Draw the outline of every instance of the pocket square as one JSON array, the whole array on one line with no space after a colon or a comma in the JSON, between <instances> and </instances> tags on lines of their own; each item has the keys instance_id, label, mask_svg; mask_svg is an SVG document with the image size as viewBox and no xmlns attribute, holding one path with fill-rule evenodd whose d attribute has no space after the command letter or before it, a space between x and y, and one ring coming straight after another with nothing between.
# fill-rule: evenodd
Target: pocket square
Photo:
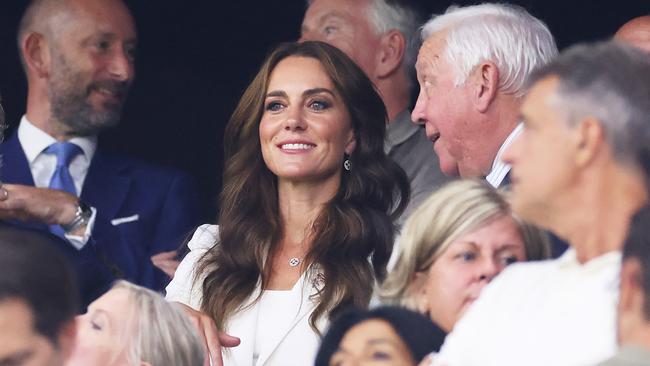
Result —
<instances>
[{"instance_id":1,"label":"pocket square","mask_svg":"<svg viewBox=\"0 0 650 366\"><path fill-rule=\"evenodd\" d=\"M127 217L117 218L111 220L111 224L114 226L120 225L125 223L132 222L139 220L139 215L137 214Z\"/></svg>"}]
</instances>

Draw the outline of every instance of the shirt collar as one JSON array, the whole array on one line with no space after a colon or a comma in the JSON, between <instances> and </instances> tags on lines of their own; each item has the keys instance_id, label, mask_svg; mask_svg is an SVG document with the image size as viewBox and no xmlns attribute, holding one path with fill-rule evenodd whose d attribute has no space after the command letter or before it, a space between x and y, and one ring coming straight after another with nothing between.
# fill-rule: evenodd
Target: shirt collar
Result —
<instances>
[{"instance_id":1,"label":"shirt collar","mask_svg":"<svg viewBox=\"0 0 650 366\"><path fill-rule=\"evenodd\" d=\"M385 152L387 153L391 151L394 147L403 143L420 130L420 127L411 121L409 110L405 110L400 113L387 125L386 129Z\"/></svg>"},{"instance_id":2,"label":"shirt collar","mask_svg":"<svg viewBox=\"0 0 650 366\"><path fill-rule=\"evenodd\" d=\"M559 268L568 269L581 267L588 271L598 271L604 267L608 267L614 264L620 264L622 257L621 251L611 251L603 254L584 263L580 263L577 259L577 254L573 248L570 247L555 261Z\"/></svg>"},{"instance_id":3,"label":"shirt collar","mask_svg":"<svg viewBox=\"0 0 650 366\"><path fill-rule=\"evenodd\" d=\"M523 124L520 122L504 141L499 149L493 162L491 171L486 177L487 182L494 187L498 188L510 170L511 166L502 161L502 156L505 151L510 145L521 133L523 129Z\"/></svg>"},{"instance_id":4,"label":"shirt collar","mask_svg":"<svg viewBox=\"0 0 650 366\"><path fill-rule=\"evenodd\" d=\"M34 161L47 147L56 142L54 138L30 122L24 114L21 120L17 133L20 143L31 166ZM97 139L95 135L91 137L74 137L67 141L75 144L81 148L84 156L89 163L92 159L97 147Z\"/></svg>"}]
</instances>

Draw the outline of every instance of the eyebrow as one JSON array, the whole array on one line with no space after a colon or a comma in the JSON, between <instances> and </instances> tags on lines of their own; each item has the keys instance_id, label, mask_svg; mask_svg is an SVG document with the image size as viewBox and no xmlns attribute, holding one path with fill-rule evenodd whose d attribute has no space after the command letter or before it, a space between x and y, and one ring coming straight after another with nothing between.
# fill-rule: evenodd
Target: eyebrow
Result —
<instances>
[{"instance_id":1,"label":"eyebrow","mask_svg":"<svg viewBox=\"0 0 650 366\"><path fill-rule=\"evenodd\" d=\"M340 12L337 10L334 10L322 15L316 19L314 23L316 26L320 26L327 21L331 19L339 19L343 21L344 21L344 14ZM301 25L301 32L305 32L305 31L309 30L309 27L304 23L302 24Z\"/></svg>"},{"instance_id":2,"label":"eyebrow","mask_svg":"<svg viewBox=\"0 0 650 366\"><path fill-rule=\"evenodd\" d=\"M333 98L337 97L335 95L330 89L326 88L311 88L313 89L308 89L303 92L302 95L303 97L322 93L330 94ZM287 92L285 92L281 90L275 90L277 91L272 91L266 94L266 97L288 97L286 93Z\"/></svg>"}]
</instances>

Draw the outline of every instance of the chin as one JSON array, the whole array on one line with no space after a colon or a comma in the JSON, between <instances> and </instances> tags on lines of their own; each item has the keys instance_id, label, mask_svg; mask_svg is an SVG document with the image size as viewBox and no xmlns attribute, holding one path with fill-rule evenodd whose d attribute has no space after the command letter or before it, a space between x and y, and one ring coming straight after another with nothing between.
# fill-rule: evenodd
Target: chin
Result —
<instances>
[{"instance_id":1,"label":"chin","mask_svg":"<svg viewBox=\"0 0 650 366\"><path fill-rule=\"evenodd\" d=\"M445 162L440 162L440 168L443 174L447 176L453 177L457 177L460 176L458 165L454 162L450 162L444 163Z\"/></svg>"}]
</instances>

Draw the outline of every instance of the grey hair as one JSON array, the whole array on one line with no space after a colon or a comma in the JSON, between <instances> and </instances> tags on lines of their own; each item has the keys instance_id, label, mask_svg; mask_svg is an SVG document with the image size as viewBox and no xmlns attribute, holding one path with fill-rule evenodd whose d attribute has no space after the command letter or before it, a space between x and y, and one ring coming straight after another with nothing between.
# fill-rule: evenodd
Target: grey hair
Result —
<instances>
[{"instance_id":1,"label":"grey hair","mask_svg":"<svg viewBox=\"0 0 650 366\"><path fill-rule=\"evenodd\" d=\"M382 35L392 30L397 30L404 36L406 43L405 51L402 63L403 70L412 79L415 72L414 67L417 58L417 54L421 43L418 34L418 30L421 23L421 18L414 8L408 6L405 2L397 0L369 0L368 11L364 14L369 22L374 28L376 35ZM311 5L315 0L307 0L307 6Z\"/></svg>"},{"instance_id":2,"label":"grey hair","mask_svg":"<svg viewBox=\"0 0 650 366\"><path fill-rule=\"evenodd\" d=\"M181 309L168 302L159 294L151 290L123 281L117 281L112 289L123 289L129 292L132 308L134 326L131 335L132 339L128 344L128 357L130 364L138 365L142 362L146 362L154 366L166 365L187 366L203 365L204 353L201 340L190 320Z\"/></svg>"},{"instance_id":3,"label":"grey hair","mask_svg":"<svg viewBox=\"0 0 650 366\"><path fill-rule=\"evenodd\" d=\"M377 34L384 34L392 30L397 30L405 37L406 43L405 52L402 65L407 74L410 75L414 73L414 67L420 45L420 39L418 35L418 29L421 23L418 13L412 8L401 2L394 0L370 0L368 16L368 20L374 25Z\"/></svg>"},{"instance_id":4,"label":"grey hair","mask_svg":"<svg viewBox=\"0 0 650 366\"><path fill-rule=\"evenodd\" d=\"M531 85L545 77L557 76L560 82L556 91L549 101L559 109L569 127L574 127L586 117L594 117L600 122L617 161L639 167L639 155L647 152L650 145L650 57L639 49L613 41L583 44L571 47L565 51L554 61L533 73L528 81Z\"/></svg>"},{"instance_id":5,"label":"grey hair","mask_svg":"<svg viewBox=\"0 0 650 366\"><path fill-rule=\"evenodd\" d=\"M499 71L499 91L521 97L527 92L525 80L533 70L551 61L559 53L553 37L545 23L528 13L524 8L515 5L486 3L478 5L464 7L450 6L443 15L435 15L420 29L423 41L434 33L446 31L446 48L444 52L447 61L454 70L456 86L462 85L467 79L474 68L481 62L490 61L495 63Z\"/></svg>"},{"instance_id":6,"label":"grey hair","mask_svg":"<svg viewBox=\"0 0 650 366\"><path fill-rule=\"evenodd\" d=\"M398 243L399 252L394 268L389 274L379 290L379 297L382 302L403 305L413 310L417 310L413 296L415 274L428 270L453 241L466 234L475 230L500 217L509 216L513 218L523 239L527 260L539 260L549 258L550 250L547 234L534 226L526 223L512 212L505 192L498 191L484 181L472 180L456 180L443 186L426 199L406 221Z\"/></svg>"}]
</instances>

